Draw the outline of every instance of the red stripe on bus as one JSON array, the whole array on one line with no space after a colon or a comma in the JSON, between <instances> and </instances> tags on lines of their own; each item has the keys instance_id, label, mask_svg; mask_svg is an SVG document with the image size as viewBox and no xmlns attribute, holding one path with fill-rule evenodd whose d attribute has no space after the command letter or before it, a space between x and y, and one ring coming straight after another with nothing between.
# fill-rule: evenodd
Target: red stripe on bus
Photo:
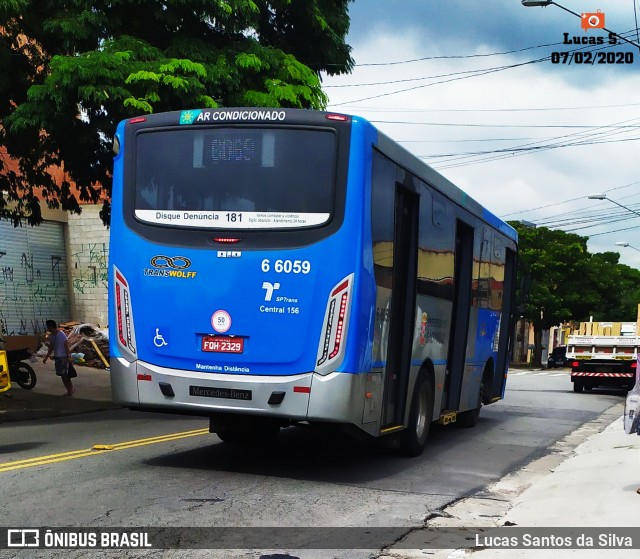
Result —
<instances>
[{"instance_id":1,"label":"red stripe on bus","mask_svg":"<svg viewBox=\"0 0 640 559\"><path fill-rule=\"evenodd\" d=\"M331 296L334 296L340 292L348 287L349 280L347 279L334 290L331 294Z\"/></svg>"}]
</instances>

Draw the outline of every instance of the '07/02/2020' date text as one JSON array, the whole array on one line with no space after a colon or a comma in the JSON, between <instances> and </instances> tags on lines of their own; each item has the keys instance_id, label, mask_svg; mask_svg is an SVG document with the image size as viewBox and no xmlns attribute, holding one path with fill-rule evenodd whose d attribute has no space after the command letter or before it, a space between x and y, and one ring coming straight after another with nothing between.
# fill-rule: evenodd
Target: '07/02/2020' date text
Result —
<instances>
[{"instance_id":1,"label":"'07/02/2020' date text","mask_svg":"<svg viewBox=\"0 0 640 559\"><path fill-rule=\"evenodd\" d=\"M634 53L629 51L625 52L569 52L566 51L562 52L551 52L551 62L554 64L581 64L588 65L611 64L632 64L634 61Z\"/></svg>"}]
</instances>

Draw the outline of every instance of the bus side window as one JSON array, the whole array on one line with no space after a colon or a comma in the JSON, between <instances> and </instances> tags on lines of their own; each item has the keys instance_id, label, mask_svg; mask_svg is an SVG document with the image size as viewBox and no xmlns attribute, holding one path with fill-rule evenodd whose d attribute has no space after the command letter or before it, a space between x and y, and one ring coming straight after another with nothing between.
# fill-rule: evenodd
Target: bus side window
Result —
<instances>
[{"instance_id":1,"label":"bus side window","mask_svg":"<svg viewBox=\"0 0 640 559\"><path fill-rule=\"evenodd\" d=\"M374 152L373 163L371 205L372 210L371 221L373 248L374 272L377 285L383 287L391 289L393 285L394 237L394 220L396 173L396 165L378 152Z\"/></svg>"}]
</instances>

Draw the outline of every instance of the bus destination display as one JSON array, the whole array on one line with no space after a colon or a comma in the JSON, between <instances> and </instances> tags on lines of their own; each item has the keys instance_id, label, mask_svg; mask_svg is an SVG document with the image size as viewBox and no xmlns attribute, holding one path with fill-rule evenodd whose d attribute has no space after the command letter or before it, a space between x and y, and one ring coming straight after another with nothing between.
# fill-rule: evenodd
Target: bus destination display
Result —
<instances>
[{"instance_id":1,"label":"bus destination display","mask_svg":"<svg viewBox=\"0 0 640 559\"><path fill-rule=\"evenodd\" d=\"M221 135L219 134L206 136L204 143L204 161L209 165L214 165L222 163L241 164L252 164L256 163L256 157L260 152L260 135L247 133L245 134L227 134Z\"/></svg>"}]
</instances>

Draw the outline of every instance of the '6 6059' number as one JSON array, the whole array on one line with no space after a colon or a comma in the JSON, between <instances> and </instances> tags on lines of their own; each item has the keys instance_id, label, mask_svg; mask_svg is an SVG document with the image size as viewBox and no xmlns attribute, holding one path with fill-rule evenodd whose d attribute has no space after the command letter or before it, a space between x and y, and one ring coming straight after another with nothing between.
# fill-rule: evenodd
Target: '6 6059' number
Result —
<instances>
[{"instance_id":1,"label":"'6 6059' number","mask_svg":"<svg viewBox=\"0 0 640 559\"><path fill-rule=\"evenodd\" d=\"M261 270L264 272L268 272L272 270L277 273L281 273L306 274L310 273L311 267L311 263L306 260L283 260L279 259L274 261L273 265L269 259L263 259L261 266Z\"/></svg>"}]
</instances>

